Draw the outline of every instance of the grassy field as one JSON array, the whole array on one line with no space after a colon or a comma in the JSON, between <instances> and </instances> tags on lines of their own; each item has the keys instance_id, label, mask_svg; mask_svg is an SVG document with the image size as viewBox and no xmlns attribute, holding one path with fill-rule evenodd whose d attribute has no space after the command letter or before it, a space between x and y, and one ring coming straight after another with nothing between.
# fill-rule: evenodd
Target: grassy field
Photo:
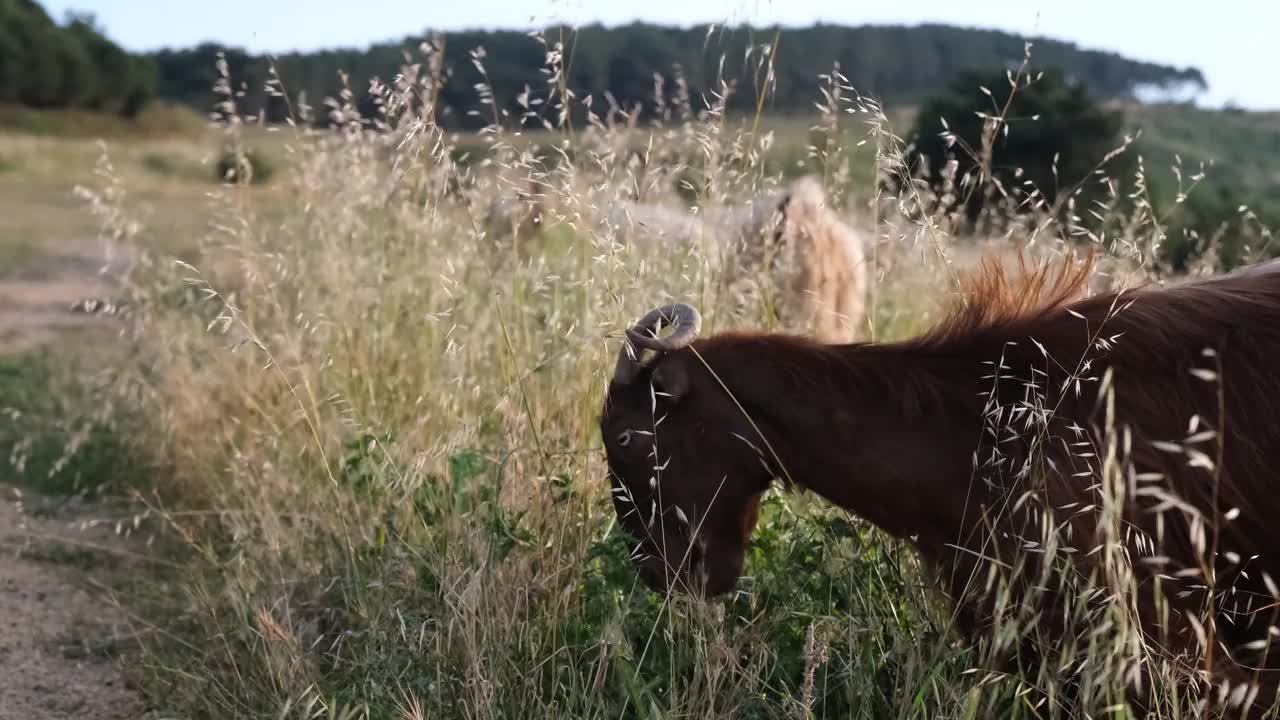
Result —
<instances>
[{"instance_id":1,"label":"grassy field","mask_svg":"<svg viewBox=\"0 0 1280 720\"><path fill-rule=\"evenodd\" d=\"M823 117L730 124L713 115L656 129L606 125L515 136L508 131L456 138L422 116L406 117L403 134L382 135L347 126L323 132L234 126L159 138L120 135L105 142L8 130L0 138L0 275L34 267L49 244L111 236L136 258L123 289L127 346L107 362L77 363L73 354L0 366L1 404L61 421L50 434L19 424L30 483L66 493L108 479L111 493L132 493L136 526L156 535L166 568L116 587L139 626L131 673L151 701L184 717L524 718L793 717L923 718L1062 717L1067 675L1090 689L1075 712L1110 718L1133 629L1122 625L1080 630L1096 660L1065 674L1050 663L1024 678L987 673L982 650L957 644L912 552L868 526L805 497L769 494L739 594L716 605L657 597L638 583L609 502L596 420L623 328L648 308L672 298L693 299L706 317L706 332L741 326L777 326L762 293L726 290L698 246L655 252L643 242L622 244L592 218L644 188L664 198L692 171L712 181L703 202L740 201L787 175L817 172L853 223L872 230L874 285L866 337L900 338L924 328L949 300L956 274L984 249L979 241L950 234L951 218L919 213L913 198L874 198L874 173L900 171L906 119L849 101ZM1156 154L1181 153L1185 163L1210 155L1251 184L1274 183L1276 165L1242 150L1243 126L1261 137L1278 130L1272 117L1155 111L1135 116L1158 142ZM555 203L556 219L514 253L508 237L484 222L488 200L532 176ZM1140 204L1114 223L1118 238L1096 281L1099 287L1133 276L1159 278L1148 262L1160 225ZM225 143L256 148L276 169L264 184L219 185L213 170ZM987 249L1053 255L1066 247L1073 228L1049 222L990 240ZM1191 717L1168 672L1166 717ZM535 156L530 144L560 148Z\"/></svg>"},{"instance_id":2,"label":"grassy field","mask_svg":"<svg viewBox=\"0 0 1280 720\"><path fill-rule=\"evenodd\" d=\"M141 127L118 126L100 116L24 111L21 120L14 118L15 110L0 110L0 262L0 273L17 271L19 259L32 260L40 248L78 242L94 242L98 237L102 222L90 210L89 202L77 194L77 187L100 187L109 176L128 194L130 211L127 226L117 230L130 232L136 239L178 255L194 249L209 231L210 213L206 195L218 188L216 167L223 146L221 133L209 130L206 123L189 111L164 110L161 119L148 123L144 117ZM253 142L278 162L283 160L283 139L277 140L276 132L252 132ZM267 205L283 191L278 185L253 188L260 204Z\"/></svg>"}]
</instances>

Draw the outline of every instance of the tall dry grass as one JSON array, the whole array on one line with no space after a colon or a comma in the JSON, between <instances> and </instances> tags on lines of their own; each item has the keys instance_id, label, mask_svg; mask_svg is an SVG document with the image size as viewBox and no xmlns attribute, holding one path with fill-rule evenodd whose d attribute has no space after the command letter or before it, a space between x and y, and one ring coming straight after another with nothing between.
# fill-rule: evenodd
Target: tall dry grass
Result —
<instances>
[{"instance_id":1,"label":"tall dry grass","mask_svg":"<svg viewBox=\"0 0 1280 720\"><path fill-rule=\"evenodd\" d=\"M116 369L121 412L142 420L136 439L153 468L147 519L174 537L185 572L158 576L132 599L145 625L142 682L155 700L196 717L852 717L873 718L1102 717L1123 700L1124 679L1141 666L1160 690L1162 717L1193 717L1177 668L1150 658L1125 602L1134 578L1116 534L1101 583L1082 589L1064 619L1062 652L1018 676L989 672L987 659L1038 628L1033 606L1009 599L1007 620L991 642L966 647L949 634L949 611L932 594L912 552L860 522L800 497L768 496L739 593L718 604L654 596L637 583L607 497L596 419L623 326L669 298L691 301L705 314L707 332L741 326L777 327L767 273L747 289L725 280L714 225L676 245L640 227L598 222L603 209L636 199L678 196L703 208L742 202L782 182L781 168L803 163L854 222L874 229L868 338L895 339L928 325L958 273L985 251L1052 255L1079 243L1104 246L1097 286L1162 277L1154 262L1163 231L1143 194L1143 176L1106 178L1114 204L1095 210L1039 208L990 238L965 238L923 183L889 195L878 180L905 175L909 150L874 100L860 96L836 70L823 77L811 144L801 158L779 158L775 134L724 115L722 98L702 107L682 91L648 123L595 99L586 125L572 123L569 108L588 105L565 87L567 48L547 38L547 85L522 95L526 118L506 117L484 85L478 94L493 123L465 154L436 118L441 54L431 42L380 94L385 115L377 124L360 120L349 93L325 106L333 125L320 131L303 122L320 109L295 106L287 169L277 172L294 199L283 212L261 215L247 178L210 195L216 218L193 265L141 250L129 280L134 359ZM530 182L555 206L539 230L519 243L485 220L491 202ZM127 237L128 195L109 181L92 196L107 229ZM231 152L242 146L232 80L220 62L225 102L217 113ZM1109 489L1124 487L1124 449L1118 437L1098 470ZM1044 537L1035 562L1061 561L1060 538ZM760 47L753 82L770 85L769 53ZM1103 516L1118 533L1115 507L1104 504ZM1000 132L1002 118L991 118L988 141Z\"/></svg>"}]
</instances>

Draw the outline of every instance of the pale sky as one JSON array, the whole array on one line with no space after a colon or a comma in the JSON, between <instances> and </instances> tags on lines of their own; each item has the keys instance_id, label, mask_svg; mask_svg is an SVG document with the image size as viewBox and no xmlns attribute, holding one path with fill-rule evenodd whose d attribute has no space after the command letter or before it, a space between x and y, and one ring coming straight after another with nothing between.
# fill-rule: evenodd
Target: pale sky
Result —
<instances>
[{"instance_id":1,"label":"pale sky","mask_svg":"<svg viewBox=\"0 0 1280 720\"><path fill-rule=\"evenodd\" d=\"M1046 36L1075 42L1085 48L1114 51L1131 58L1202 69L1210 86L1202 101L1212 107L1230 99L1249 109L1280 110L1280 82L1269 70L1280 19L1280 0L1074 0L984 0L969 2L954 0L652 0L607 3L601 0L214 0L206 2L171 0L42 0L48 12L60 21L67 8L93 12L110 37L133 51L185 46L208 40L258 51L283 51L337 46L356 47L421 33L426 28L444 30L491 28L524 29L553 22L620 24L636 20L685 26L707 22L746 21L758 24L806 25L818 21L835 25L936 22Z\"/></svg>"}]
</instances>

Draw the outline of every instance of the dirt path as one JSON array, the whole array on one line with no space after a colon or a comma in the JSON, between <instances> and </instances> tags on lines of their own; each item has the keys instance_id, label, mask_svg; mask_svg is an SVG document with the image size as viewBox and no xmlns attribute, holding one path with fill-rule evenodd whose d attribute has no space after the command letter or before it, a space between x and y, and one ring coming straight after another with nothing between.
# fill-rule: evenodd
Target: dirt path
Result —
<instances>
[{"instance_id":1,"label":"dirt path","mask_svg":"<svg viewBox=\"0 0 1280 720\"><path fill-rule=\"evenodd\" d=\"M106 650L126 641L128 629L120 615L94 590L89 581L111 568L114 552L125 544L109 527L87 525L86 520L95 509L76 501L39 498L4 483L8 448L0 448L0 561L0 720L130 720L143 717L144 708L139 694L129 687ZM116 286L111 277L121 264L88 244L52 248L18 274L0 275L0 355L19 354L51 343L65 330L104 321L96 316L71 311L72 304L86 298L111 296Z\"/></svg>"},{"instance_id":2,"label":"dirt path","mask_svg":"<svg viewBox=\"0 0 1280 720\"><path fill-rule=\"evenodd\" d=\"M86 242L47 248L39 258L27 263L16 273L6 273L0 267L0 354L19 354L50 343L65 329L82 327L99 321L94 316L73 312L70 306L85 298L108 297L118 288L114 276L123 269L124 258L121 254L105 252L100 245Z\"/></svg>"},{"instance_id":3,"label":"dirt path","mask_svg":"<svg viewBox=\"0 0 1280 720\"><path fill-rule=\"evenodd\" d=\"M0 485L0 629L0 720L53 720L57 719L126 720L143 717L144 707L138 694L126 683L107 651L117 644L127 642L129 630L122 616L102 600L88 583L106 563L101 550L110 551L119 541L110 528L85 526L85 509L22 495L16 488Z\"/></svg>"}]
</instances>

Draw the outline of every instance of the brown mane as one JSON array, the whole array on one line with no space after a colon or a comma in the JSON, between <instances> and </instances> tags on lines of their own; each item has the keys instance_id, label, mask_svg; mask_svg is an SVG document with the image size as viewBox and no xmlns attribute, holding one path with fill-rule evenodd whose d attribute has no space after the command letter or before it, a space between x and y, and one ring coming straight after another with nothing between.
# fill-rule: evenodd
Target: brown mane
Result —
<instances>
[{"instance_id":1,"label":"brown mane","mask_svg":"<svg viewBox=\"0 0 1280 720\"><path fill-rule=\"evenodd\" d=\"M935 343L1023 319L1041 316L1066 305L1074 299L1079 299L1088 288L1095 265L1095 253L1091 245L1082 262L1067 254L1055 262L1045 262L1037 268L1029 268L1027 255L1021 251L1016 254L1018 273L1012 277L1000 259L989 255L983 257L978 268L961 275L955 296L946 315L922 338Z\"/></svg>"}]
</instances>

